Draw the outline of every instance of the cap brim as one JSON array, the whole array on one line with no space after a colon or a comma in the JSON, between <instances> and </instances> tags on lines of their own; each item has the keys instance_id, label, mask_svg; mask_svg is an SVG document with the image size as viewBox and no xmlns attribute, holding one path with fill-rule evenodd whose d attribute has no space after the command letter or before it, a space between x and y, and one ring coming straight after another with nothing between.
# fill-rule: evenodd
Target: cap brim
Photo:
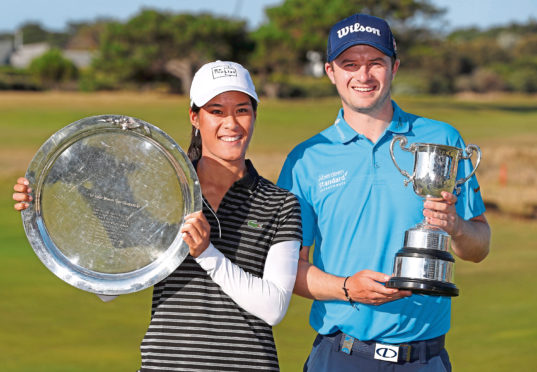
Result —
<instances>
[{"instance_id":1,"label":"cap brim","mask_svg":"<svg viewBox=\"0 0 537 372\"><path fill-rule=\"evenodd\" d=\"M203 106L212 99L218 95L230 91L238 91L246 94L254 99L259 102L257 94L250 92L240 87L231 87L228 86L224 87L220 87L209 92L201 98L196 101L192 100L190 106L197 105L195 106L201 107Z\"/></svg>"},{"instance_id":2,"label":"cap brim","mask_svg":"<svg viewBox=\"0 0 537 372\"><path fill-rule=\"evenodd\" d=\"M343 44L329 55L327 61L330 62L337 58L339 55L349 48L356 45L368 45L373 47L377 49L386 55L390 57L396 56L394 52L390 50L377 43L368 41L359 41L355 40Z\"/></svg>"}]
</instances>

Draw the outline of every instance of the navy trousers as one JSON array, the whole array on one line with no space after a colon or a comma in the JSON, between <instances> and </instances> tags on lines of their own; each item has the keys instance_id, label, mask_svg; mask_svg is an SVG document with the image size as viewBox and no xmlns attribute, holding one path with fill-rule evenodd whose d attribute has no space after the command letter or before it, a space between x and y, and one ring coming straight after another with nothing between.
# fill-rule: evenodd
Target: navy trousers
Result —
<instances>
[{"instance_id":1,"label":"navy trousers","mask_svg":"<svg viewBox=\"0 0 537 372\"><path fill-rule=\"evenodd\" d=\"M392 362L374 359L372 352L368 353L365 349L356 343L350 353L343 352L341 346L343 334L339 333L332 335L318 335L314 342L312 350L304 366L303 372L343 372L362 371L367 372L371 371L380 372L452 372L451 365L447 351L442 346L439 352L432 355L428 352L427 341L417 342L410 343L413 351L413 358L407 361Z\"/></svg>"}]
</instances>

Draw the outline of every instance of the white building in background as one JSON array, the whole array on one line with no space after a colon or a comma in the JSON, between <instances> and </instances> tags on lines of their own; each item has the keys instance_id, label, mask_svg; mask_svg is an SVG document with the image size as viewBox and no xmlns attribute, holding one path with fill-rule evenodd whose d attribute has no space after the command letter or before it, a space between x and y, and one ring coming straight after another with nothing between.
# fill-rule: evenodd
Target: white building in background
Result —
<instances>
[{"instance_id":1,"label":"white building in background","mask_svg":"<svg viewBox=\"0 0 537 372\"><path fill-rule=\"evenodd\" d=\"M87 50L70 49L62 50L62 55L67 59L74 63L77 68L84 68L90 66L92 60L96 52L94 52Z\"/></svg>"},{"instance_id":2,"label":"white building in background","mask_svg":"<svg viewBox=\"0 0 537 372\"><path fill-rule=\"evenodd\" d=\"M48 43L35 43L33 44L27 44L21 45L12 52L9 59L9 64L17 68L27 68L34 59L42 55L52 48ZM84 68L89 66L93 57L94 57L95 52L85 50L67 49L61 51L63 56L64 57L74 63L77 68Z\"/></svg>"},{"instance_id":3,"label":"white building in background","mask_svg":"<svg viewBox=\"0 0 537 372\"><path fill-rule=\"evenodd\" d=\"M32 60L42 55L47 52L50 48L49 43L35 43L31 44L27 44L18 46L15 51L11 54L10 59L10 63L13 67L20 68L26 68L31 64Z\"/></svg>"},{"instance_id":4,"label":"white building in background","mask_svg":"<svg viewBox=\"0 0 537 372\"><path fill-rule=\"evenodd\" d=\"M14 41L8 40L0 40L0 65L10 65L16 68L28 68L34 58L39 57L51 49L51 46L46 42L39 43L23 44L23 36L21 32L17 32L14 36ZM81 49L65 49L61 51L63 56L74 63L77 68L84 68L90 66L92 58L95 56L96 51Z\"/></svg>"},{"instance_id":5,"label":"white building in background","mask_svg":"<svg viewBox=\"0 0 537 372\"><path fill-rule=\"evenodd\" d=\"M14 46L12 41L10 40L0 40L0 66L7 65L9 64L10 60L10 58L14 50Z\"/></svg>"}]
</instances>

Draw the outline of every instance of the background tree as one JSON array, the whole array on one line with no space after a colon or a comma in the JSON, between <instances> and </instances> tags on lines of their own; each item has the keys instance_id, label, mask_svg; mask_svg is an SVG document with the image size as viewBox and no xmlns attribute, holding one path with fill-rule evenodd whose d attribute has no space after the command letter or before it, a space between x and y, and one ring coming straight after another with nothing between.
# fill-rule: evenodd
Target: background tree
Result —
<instances>
[{"instance_id":1,"label":"background tree","mask_svg":"<svg viewBox=\"0 0 537 372\"><path fill-rule=\"evenodd\" d=\"M50 46L61 49L75 49L95 52L96 57L90 69L80 69L80 90L109 89L151 89L164 87L167 91L187 93L195 70L203 63L217 59L230 59L246 64L251 71L261 94L280 97L310 96L315 97L337 94L328 79L307 75L322 66L328 33L334 23L354 13L361 12L378 16L388 20L395 34L402 66L394 83L395 93L446 94L462 92L514 91L528 93L537 92L537 20L486 29L464 28L448 33L441 29L443 9L433 6L430 0L283 0L281 4L265 9L267 21L256 30L248 31L244 21L204 14L171 13L145 9L124 23L101 18L91 22L70 23L64 32L52 32L43 28L39 23L29 22L20 27L24 43L47 42ZM0 66L0 89L10 89L15 86L35 88L35 83L30 79L22 84L21 79L28 79L29 71ZM20 40L12 34L0 34L2 40ZM59 57L55 51L47 57L59 61Z\"/></svg>"},{"instance_id":2,"label":"background tree","mask_svg":"<svg viewBox=\"0 0 537 372\"><path fill-rule=\"evenodd\" d=\"M66 49L89 50L95 50L99 49L101 37L108 24L113 22L113 20L104 18L100 18L92 22L72 22L68 23L66 32L69 36L65 46Z\"/></svg>"},{"instance_id":3,"label":"background tree","mask_svg":"<svg viewBox=\"0 0 537 372\"><path fill-rule=\"evenodd\" d=\"M336 22L355 13L362 12L384 18L390 23L394 31L399 48L403 55L408 45L423 36L422 29L415 20L419 17L430 19L441 15L443 10L433 6L428 0L409 0L405 1L391 0L334 0L327 2L323 0L286 0L280 5L266 9L267 23L261 26L252 36L256 42L256 48L250 59L250 63L261 75L264 80L270 80L271 74L302 74L308 51L316 51L325 55L328 31Z\"/></svg>"},{"instance_id":4,"label":"background tree","mask_svg":"<svg viewBox=\"0 0 537 372\"><path fill-rule=\"evenodd\" d=\"M249 40L245 22L204 14L199 15L166 13L153 10L145 10L124 24L111 22L101 36L99 51L100 56L92 64L97 78L102 77L108 80L110 86L118 86L123 83L130 82L142 85L148 82L160 82L171 86L174 91L188 92L194 71L202 64L210 60L220 59L244 62L247 54L253 49L253 43Z\"/></svg>"},{"instance_id":5,"label":"background tree","mask_svg":"<svg viewBox=\"0 0 537 372\"><path fill-rule=\"evenodd\" d=\"M65 32L55 32L49 31L42 27L41 23L31 22L27 22L20 27L18 31L22 34L23 38L23 43L26 44L46 42L47 43L54 47L63 48L69 37L69 34Z\"/></svg>"}]
</instances>

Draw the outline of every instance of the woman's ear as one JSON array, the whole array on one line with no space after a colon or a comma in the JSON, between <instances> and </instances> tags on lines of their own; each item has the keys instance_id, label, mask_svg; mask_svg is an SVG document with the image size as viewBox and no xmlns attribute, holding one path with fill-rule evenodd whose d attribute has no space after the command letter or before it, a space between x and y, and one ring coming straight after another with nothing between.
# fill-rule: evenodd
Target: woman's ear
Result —
<instances>
[{"instance_id":1,"label":"woman's ear","mask_svg":"<svg viewBox=\"0 0 537 372\"><path fill-rule=\"evenodd\" d=\"M190 108L189 111L189 116L191 124L195 127L199 129L199 113L195 112Z\"/></svg>"}]
</instances>

